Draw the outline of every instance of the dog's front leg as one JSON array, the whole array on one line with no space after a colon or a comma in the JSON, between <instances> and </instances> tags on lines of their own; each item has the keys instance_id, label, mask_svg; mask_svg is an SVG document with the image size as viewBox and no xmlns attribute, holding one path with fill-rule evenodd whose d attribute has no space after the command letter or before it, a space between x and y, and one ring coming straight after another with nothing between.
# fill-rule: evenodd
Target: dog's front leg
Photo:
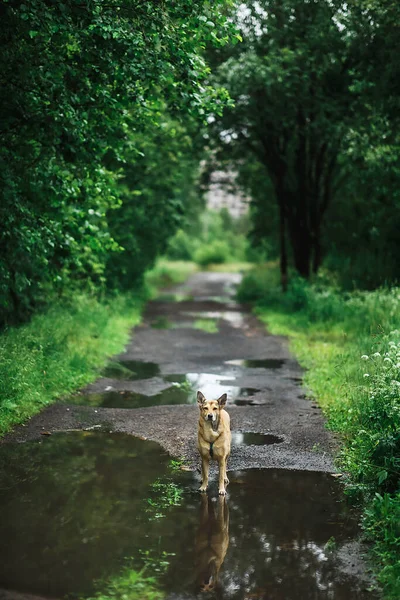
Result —
<instances>
[{"instance_id":1,"label":"dog's front leg","mask_svg":"<svg viewBox=\"0 0 400 600\"><path fill-rule=\"evenodd\" d=\"M205 492L207 488L208 484L209 470L209 460L206 458L202 456L202 482L201 486L199 490L201 492Z\"/></svg>"},{"instance_id":2,"label":"dog's front leg","mask_svg":"<svg viewBox=\"0 0 400 600\"><path fill-rule=\"evenodd\" d=\"M222 457L219 461L219 494L221 495L226 495L225 484L227 478L226 475L226 459Z\"/></svg>"}]
</instances>

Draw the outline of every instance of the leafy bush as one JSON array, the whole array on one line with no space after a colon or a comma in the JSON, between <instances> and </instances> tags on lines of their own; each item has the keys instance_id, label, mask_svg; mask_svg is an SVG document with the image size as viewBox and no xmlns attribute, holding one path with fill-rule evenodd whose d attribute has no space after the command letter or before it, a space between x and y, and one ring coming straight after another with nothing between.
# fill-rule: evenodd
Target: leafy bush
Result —
<instances>
[{"instance_id":1,"label":"leafy bush","mask_svg":"<svg viewBox=\"0 0 400 600\"><path fill-rule=\"evenodd\" d=\"M208 210L204 211L198 218L187 224L187 229L180 229L170 241L168 246L167 257L173 260L193 260L204 267L212 264L220 264L230 261L245 262L247 258L249 249L246 237L247 223L246 218L233 219L224 208L219 212Z\"/></svg>"},{"instance_id":2,"label":"leafy bush","mask_svg":"<svg viewBox=\"0 0 400 600\"><path fill-rule=\"evenodd\" d=\"M207 266L211 264L219 264L227 262L229 258L229 247L227 243L222 241L213 241L212 243L206 244L198 249L195 254L194 258L197 263L202 266Z\"/></svg>"},{"instance_id":3,"label":"leafy bush","mask_svg":"<svg viewBox=\"0 0 400 600\"><path fill-rule=\"evenodd\" d=\"M400 562L399 558L400 552L400 491L393 495L376 493L372 502L365 512L365 516L363 522L363 528L367 538L374 543L373 550L374 555L377 562L385 565L378 575L378 579L385 591L385 595L388 600L398 600L400 589Z\"/></svg>"},{"instance_id":4,"label":"leafy bush","mask_svg":"<svg viewBox=\"0 0 400 600\"><path fill-rule=\"evenodd\" d=\"M191 235L180 229L170 241L167 254L170 259L175 260L185 260L189 261L193 260L195 252L198 248L198 243L196 239Z\"/></svg>"},{"instance_id":5,"label":"leafy bush","mask_svg":"<svg viewBox=\"0 0 400 600\"><path fill-rule=\"evenodd\" d=\"M274 268L274 262L267 265L261 265L245 274L237 290L237 297L240 302L251 302L261 304L265 302L267 298L270 303L275 304L281 298L281 294L279 286L279 273L277 268Z\"/></svg>"},{"instance_id":6,"label":"leafy bush","mask_svg":"<svg viewBox=\"0 0 400 600\"><path fill-rule=\"evenodd\" d=\"M378 339L374 346L380 348L369 355L364 353L361 358L362 366L359 370L359 378L364 380L358 386L358 392L352 394L351 417L347 428L352 437L344 456L344 464L353 477L354 481L358 482L382 493L400 491L400 333L396 331Z\"/></svg>"},{"instance_id":7,"label":"leafy bush","mask_svg":"<svg viewBox=\"0 0 400 600\"><path fill-rule=\"evenodd\" d=\"M2 198L0 206L0 326L26 320L36 311L63 295L71 297L85 290L100 295L106 290L134 290L158 255L166 251L167 241L180 224L184 206L190 203L198 173L198 164L202 154L201 143L195 145L191 134L198 121L204 122L207 114L220 114L227 101L226 90L208 85L209 71L204 59L205 44L224 45L235 32L234 25L225 17L225 0L189 2L180 0L171 3L92 0L88 4L67 0L63 2L1 2L0 100L2 112L0 157L2 180Z\"/></svg>"}]
</instances>

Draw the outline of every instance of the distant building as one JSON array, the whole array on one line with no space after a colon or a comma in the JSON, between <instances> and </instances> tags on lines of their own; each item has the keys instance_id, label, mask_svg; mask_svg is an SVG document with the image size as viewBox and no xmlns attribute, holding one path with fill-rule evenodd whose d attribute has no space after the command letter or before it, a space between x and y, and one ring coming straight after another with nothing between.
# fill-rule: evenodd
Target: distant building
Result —
<instances>
[{"instance_id":1,"label":"distant building","mask_svg":"<svg viewBox=\"0 0 400 600\"><path fill-rule=\"evenodd\" d=\"M219 211L223 208L227 209L233 218L237 218L248 211L249 199L239 190L235 184L235 173L231 172L218 171L214 171L211 176L208 190L206 194L206 198L207 208L212 210Z\"/></svg>"}]
</instances>

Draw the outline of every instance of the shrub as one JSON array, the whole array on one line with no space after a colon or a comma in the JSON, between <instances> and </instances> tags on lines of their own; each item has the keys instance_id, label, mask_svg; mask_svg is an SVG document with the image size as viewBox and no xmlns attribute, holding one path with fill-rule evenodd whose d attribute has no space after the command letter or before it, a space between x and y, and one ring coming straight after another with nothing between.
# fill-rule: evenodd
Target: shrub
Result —
<instances>
[{"instance_id":1,"label":"shrub","mask_svg":"<svg viewBox=\"0 0 400 600\"><path fill-rule=\"evenodd\" d=\"M211 264L219 264L227 262L229 257L229 247L226 242L217 240L201 247L196 251L194 258L196 263L202 266L207 266Z\"/></svg>"},{"instance_id":2,"label":"shrub","mask_svg":"<svg viewBox=\"0 0 400 600\"><path fill-rule=\"evenodd\" d=\"M181 229L180 229L170 241L168 246L167 255L169 259L176 260L185 260L189 261L193 260L194 255L199 245L198 241L192 236Z\"/></svg>"}]
</instances>

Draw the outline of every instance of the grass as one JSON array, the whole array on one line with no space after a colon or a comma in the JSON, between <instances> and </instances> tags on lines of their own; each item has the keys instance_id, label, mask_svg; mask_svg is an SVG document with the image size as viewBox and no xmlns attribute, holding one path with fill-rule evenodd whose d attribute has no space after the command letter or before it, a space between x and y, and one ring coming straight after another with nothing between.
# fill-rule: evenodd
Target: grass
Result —
<instances>
[{"instance_id":1,"label":"grass","mask_svg":"<svg viewBox=\"0 0 400 600\"><path fill-rule=\"evenodd\" d=\"M140 322L144 301L162 285L184 281L196 267L191 263L164 261L158 262L154 269L147 274L145 288L132 296L126 295L105 301L101 301L88 295L81 295L66 303L54 306L45 313L34 316L28 324L8 330L0 336L0 436L11 430L14 425L22 423L61 396L74 391L96 379L100 371L106 364L109 357L122 351L128 341L131 328Z\"/></svg>"},{"instance_id":2,"label":"grass","mask_svg":"<svg viewBox=\"0 0 400 600\"><path fill-rule=\"evenodd\" d=\"M106 302L101 302L89 296L82 295L77 297L70 303L53 307L44 314L36 315L29 324L12 329L0 336L0 382L2 393L0 408L0 434L4 434L11 429L13 425L23 422L60 396L73 391L95 379L100 369L105 366L108 357L122 350L128 340L130 328L139 322L143 303L143 297L134 298L127 296L122 296Z\"/></svg>"},{"instance_id":3,"label":"grass","mask_svg":"<svg viewBox=\"0 0 400 600\"><path fill-rule=\"evenodd\" d=\"M166 596L158 587L156 577L147 575L147 566L140 570L135 569L131 566L125 566L118 575L111 578L106 582L98 586L102 589L94 597L86 600L161 600ZM154 571L154 565L150 564L151 570Z\"/></svg>"},{"instance_id":4,"label":"grass","mask_svg":"<svg viewBox=\"0 0 400 600\"><path fill-rule=\"evenodd\" d=\"M291 350L306 369L305 384L324 411L329 427L341 436L343 446L337 461L345 475L346 491L362 508L362 525L366 536L372 543L372 552L378 579L387 600L399 600L400 591L400 288L395 288L364 292L342 293L325 277L308 284L298 279L293 279L284 297L277 286L279 277L275 265L270 265L246 275L239 290L239 300L255 302L257 313L271 333L289 336Z\"/></svg>"},{"instance_id":5,"label":"grass","mask_svg":"<svg viewBox=\"0 0 400 600\"><path fill-rule=\"evenodd\" d=\"M251 263L242 261L230 261L225 263L219 264L211 264L207 266L207 271L217 272L221 272L225 273L227 272L232 273L243 272L251 270L255 266Z\"/></svg>"},{"instance_id":6,"label":"grass","mask_svg":"<svg viewBox=\"0 0 400 600\"><path fill-rule=\"evenodd\" d=\"M204 331L208 333L218 333L218 328L217 321L214 319L209 318L211 319L197 319L194 323L194 328L197 329Z\"/></svg>"},{"instance_id":7,"label":"grass","mask_svg":"<svg viewBox=\"0 0 400 600\"><path fill-rule=\"evenodd\" d=\"M160 288L182 283L191 275L196 272L197 266L194 262L186 261L174 261L161 258L157 262L154 268L147 272L145 279L145 283L152 298L157 297L159 287Z\"/></svg>"}]
</instances>

